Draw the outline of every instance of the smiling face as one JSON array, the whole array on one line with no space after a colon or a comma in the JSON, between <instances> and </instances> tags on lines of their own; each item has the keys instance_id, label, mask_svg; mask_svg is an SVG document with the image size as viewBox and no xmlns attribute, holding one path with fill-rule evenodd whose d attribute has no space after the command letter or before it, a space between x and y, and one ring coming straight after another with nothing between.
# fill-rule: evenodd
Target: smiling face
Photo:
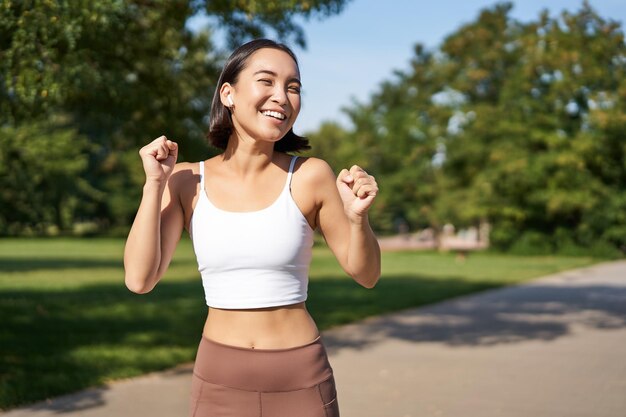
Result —
<instances>
[{"instance_id":1,"label":"smiling face","mask_svg":"<svg viewBox=\"0 0 626 417\"><path fill-rule=\"evenodd\" d=\"M226 106L231 107L233 125L239 137L272 142L280 140L292 127L300 111L300 76L297 64L286 52L271 48L262 48L253 53L248 59L244 68L239 74L235 83L225 83L220 90L221 101ZM233 104L232 108L228 98L229 94Z\"/></svg>"}]
</instances>

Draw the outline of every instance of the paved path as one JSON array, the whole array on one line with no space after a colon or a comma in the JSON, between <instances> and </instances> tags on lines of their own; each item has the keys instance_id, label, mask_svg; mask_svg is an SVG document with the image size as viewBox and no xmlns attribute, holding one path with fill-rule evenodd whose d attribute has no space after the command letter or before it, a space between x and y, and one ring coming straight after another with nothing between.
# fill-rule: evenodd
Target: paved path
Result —
<instances>
[{"instance_id":1,"label":"paved path","mask_svg":"<svg viewBox=\"0 0 626 417\"><path fill-rule=\"evenodd\" d=\"M626 262L620 261L554 275L527 284L460 298L428 307L374 318L323 333L337 380L342 417L417 417L446 416L473 417L626 417ZM169 417L186 416L191 364L170 371L112 384L106 388L90 390L1 414L5 417L119 417L134 416Z\"/></svg>"}]
</instances>

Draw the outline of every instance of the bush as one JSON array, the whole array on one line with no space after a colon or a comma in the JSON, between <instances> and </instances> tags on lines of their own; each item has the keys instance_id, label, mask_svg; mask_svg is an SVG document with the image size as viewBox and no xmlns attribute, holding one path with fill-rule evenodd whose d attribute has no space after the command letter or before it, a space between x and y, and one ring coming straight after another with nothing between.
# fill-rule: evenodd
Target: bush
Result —
<instances>
[{"instance_id":1,"label":"bush","mask_svg":"<svg viewBox=\"0 0 626 417\"><path fill-rule=\"evenodd\" d=\"M536 231L528 231L523 233L521 237L516 240L511 246L509 250L510 253L518 255L538 255L553 254L553 247L551 242L551 238L547 235Z\"/></svg>"},{"instance_id":2,"label":"bush","mask_svg":"<svg viewBox=\"0 0 626 417\"><path fill-rule=\"evenodd\" d=\"M519 237L518 231L518 227L511 222L507 221L501 221L499 222L493 225L493 226L489 236L490 242L493 248L501 251L505 251L509 250L511 246Z\"/></svg>"}]
</instances>

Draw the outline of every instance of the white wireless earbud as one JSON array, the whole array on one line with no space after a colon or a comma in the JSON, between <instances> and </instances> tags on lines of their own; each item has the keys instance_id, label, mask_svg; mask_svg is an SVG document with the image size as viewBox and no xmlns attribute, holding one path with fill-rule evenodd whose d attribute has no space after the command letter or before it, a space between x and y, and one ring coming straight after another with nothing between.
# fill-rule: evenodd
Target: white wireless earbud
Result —
<instances>
[{"instance_id":1,"label":"white wireless earbud","mask_svg":"<svg viewBox=\"0 0 626 417\"><path fill-rule=\"evenodd\" d=\"M231 108L232 106L233 108L234 104L233 100L230 94L227 96L227 100L230 105Z\"/></svg>"}]
</instances>

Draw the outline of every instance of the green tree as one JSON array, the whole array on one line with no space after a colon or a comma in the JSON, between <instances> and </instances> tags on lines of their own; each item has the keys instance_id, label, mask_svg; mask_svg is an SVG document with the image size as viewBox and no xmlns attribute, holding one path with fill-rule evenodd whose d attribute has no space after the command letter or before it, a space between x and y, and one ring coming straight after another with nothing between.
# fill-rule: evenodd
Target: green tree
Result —
<instances>
[{"instance_id":1,"label":"green tree","mask_svg":"<svg viewBox=\"0 0 626 417\"><path fill-rule=\"evenodd\" d=\"M2 183L0 190L0 234L33 233L50 233L52 228L69 228L82 199L96 192L87 182L78 176L87 168L87 152L89 144L87 138L76 133L75 129L60 126L54 123L34 123L22 128L0 127L0 176Z\"/></svg>"},{"instance_id":2,"label":"green tree","mask_svg":"<svg viewBox=\"0 0 626 417\"><path fill-rule=\"evenodd\" d=\"M124 226L129 224L136 209L142 177L138 171L137 148L163 133L179 142L182 160L198 160L214 153L204 140L213 91L225 53L215 48L211 40L212 26L195 34L184 26L189 18L202 10L228 31L231 43L272 32L285 41L305 42L301 28L295 22L296 17L320 17L340 12L347 0L289 1L259 1L119 0L100 0L96 2L46 0L16 1L0 0L0 124L12 135L27 136L45 125L52 129L63 129L78 144L86 138L89 146L77 148L85 152L87 165L79 177L97 191L80 196L84 203L69 211L77 218L95 219L106 226ZM24 222L12 220L11 233L17 233L30 225ZM53 221L60 230L67 229L73 221L62 222L59 216ZM69 155L58 155L60 166L73 164ZM23 166L25 178L38 175L30 166ZM2 177L2 188L14 187L10 179ZM42 205L55 205L41 193ZM59 126L50 125L56 120L64 120ZM9 211L9 207L2 205L0 211Z\"/></svg>"},{"instance_id":3,"label":"green tree","mask_svg":"<svg viewBox=\"0 0 626 417\"><path fill-rule=\"evenodd\" d=\"M535 21L523 23L510 18L511 4L503 3L481 11L476 19L449 35L436 51L427 51L418 44L409 70L383 83L367 103L356 103L347 110L355 127L347 134L363 159L363 164L377 174L382 191L373 222L380 231L392 231L394 217L405 218L413 228L429 225L439 227L448 221L463 227L487 220L493 225L492 241L500 248L522 251L560 251L575 254L595 248L605 253L612 248L626 249L626 209L623 191L626 181L626 108L626 46L620 23L601 18L585 1L576 13L564 12L555 18L543 11Z\"/></svg>"},{"instance_id":4,"label":"green tree","mask_svg":"<svg viewBox=\"0 0 626 417\"><path fill-rule=\"evenodd\" d=\"M624 78L626 50L620 24L602 19L585 2L577 14L565 13L553 20L544 12L537 21L522 26L516 25L517 38L508 49L511 54L521 54L512 65L503 65L505 76L495 105L475 108L471 100L467 107L476 113L476 122L466 128L453 147L452 159L467 160L463 145L471 140L482 142L485 164L477 175L468 175L470 192L481 196L476 199L494 225L494 241L502 247L510 247L521 240L525 249L534 246L542 250L559 250L600 245L609 237L586 219L590 214L605 210L607 200L620 193L625 181L623 135L612 135L596 121L609 117L615 122L625 113L618 93ZM619 247L623 244L613 239L612 243ZM488 124L478 123L483 118Z\"/></svg>"}]
</instances>

